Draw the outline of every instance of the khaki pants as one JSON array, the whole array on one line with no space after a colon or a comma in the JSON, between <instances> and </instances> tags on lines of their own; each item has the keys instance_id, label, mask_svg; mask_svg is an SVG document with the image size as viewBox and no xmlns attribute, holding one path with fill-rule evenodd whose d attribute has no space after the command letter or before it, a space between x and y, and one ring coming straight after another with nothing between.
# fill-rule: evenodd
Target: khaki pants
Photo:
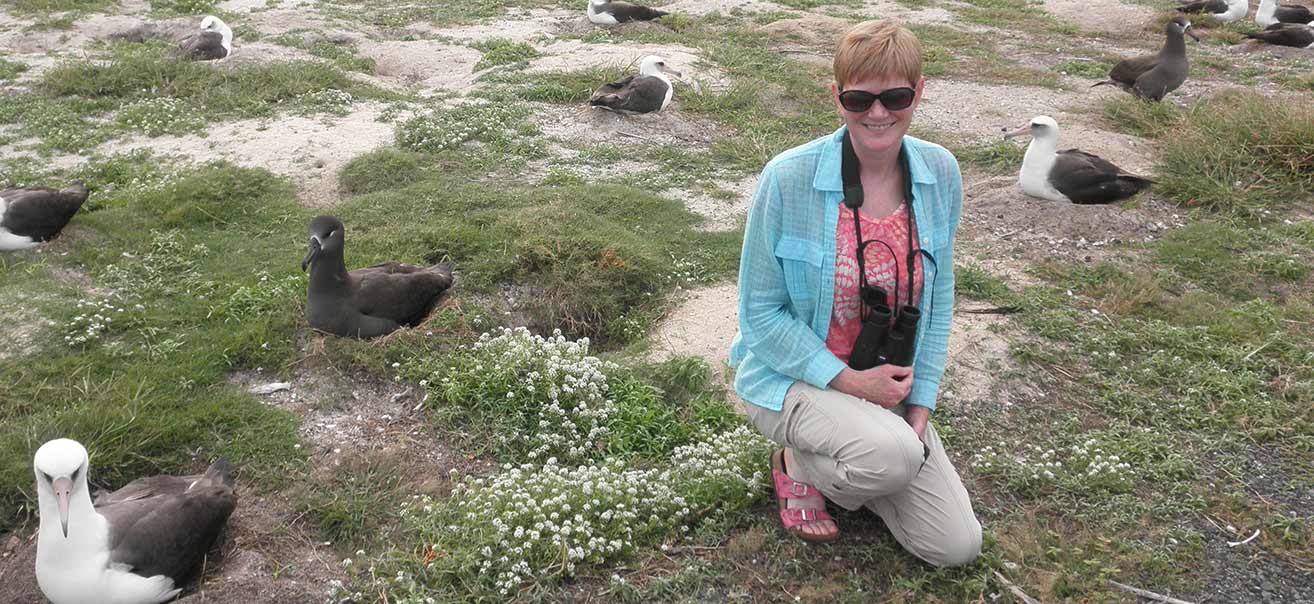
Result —
<instances>
[{"instance_id":1,"label":"khaki pants","mask_svg":"<svg viewBox=\"0 0 1314 604\"><path fill-rule=\"evenodd\" d=\"M817 487L829 500L851 511L864 505L880 516L903 548L934 566L957 566L970 563L980 555L982 533L979 521L975 518L967 492L948 457L932 424L925 431L925 446L902 417L903 406L890 410L832 389L822 390L798 381L790 388L780 412L746 403L748 417L758 430L776 443L794 449L795 465L788 468L793 478Z\"/></svg>"}]
</instances>

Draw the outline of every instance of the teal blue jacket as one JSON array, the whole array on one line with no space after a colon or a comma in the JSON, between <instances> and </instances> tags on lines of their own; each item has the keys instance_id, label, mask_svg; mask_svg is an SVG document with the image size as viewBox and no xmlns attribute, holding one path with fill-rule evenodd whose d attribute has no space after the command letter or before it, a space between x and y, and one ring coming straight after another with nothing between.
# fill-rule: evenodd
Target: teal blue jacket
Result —
<instances>
[{"instance_id":1,"label":"teal blue jacket","mask_svg":"<svg viewBox=\"0 0 1314 604\"><path fill-rule=\"evenodd\" d=\"M739 331L730 347L730 365L737 369L734 387L746 402L779 411L790 386L799 379L823 390L845 366L825 345L832 313L837 225L843 194L841 171L842 127L834 133L782 153L765 165L746 223L739 275ZM923 260L924 279L914 361L914 384L906 402L934 409L944 368L954 301L953 245L962 207L962 182L957 160L943 147L905 135L902 143L913 185L913 207L920 247L930 253L935 262Z\"/></svg>"}]
</instances>

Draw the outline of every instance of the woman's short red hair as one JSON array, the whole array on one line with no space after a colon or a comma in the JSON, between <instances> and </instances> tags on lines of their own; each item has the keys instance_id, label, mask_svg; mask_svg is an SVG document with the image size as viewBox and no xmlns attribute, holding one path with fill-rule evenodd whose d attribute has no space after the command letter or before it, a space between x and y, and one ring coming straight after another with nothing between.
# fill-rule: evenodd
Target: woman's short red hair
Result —
<instances>
[{"instance_id":1,"label":"woman's short red hair","mask_svg":"<svg viewBox=\"0 0 1314 604\"><path fill-rule=\"evenodd\" d=\"M868 80L895 77L905 79L914 86L922 76L922 48L920 42L912 32L895 22L888 20L870 20L856 25L847 31L839 41L833 62L835 82L840 87Z\"/></svg>"}]
</instances>

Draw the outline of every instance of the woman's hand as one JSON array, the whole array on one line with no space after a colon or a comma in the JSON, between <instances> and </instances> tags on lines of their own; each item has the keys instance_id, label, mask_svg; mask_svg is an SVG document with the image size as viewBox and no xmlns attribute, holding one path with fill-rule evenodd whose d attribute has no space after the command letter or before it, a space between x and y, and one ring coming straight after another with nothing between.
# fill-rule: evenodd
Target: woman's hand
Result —
<instances>
[{"instance_id":1,"label":"woman's hand","mask_svg":"<svg viewBox=\"0 0 1314 604\"><path fill-rule=\"evenodd\" d=\"M909 394L913 381L913 371L911 367L903 367L890 364L886 364L865 370L858 371L847 367L831 381L830 387L844 393L864 399L888 409L896 406Z\"/></svg>"},{"instance_id":2,"label":"woman's hand","mask_svg":"<svg viewBox=\"0 0 1314 604\"><path fill-rule=\"evenodd\" d=\"M920 440L925 441L925 431L929 421L930 409L926 407L909 404L905 411L905 420L915 432Z\"/></svg>"}]
</instances>

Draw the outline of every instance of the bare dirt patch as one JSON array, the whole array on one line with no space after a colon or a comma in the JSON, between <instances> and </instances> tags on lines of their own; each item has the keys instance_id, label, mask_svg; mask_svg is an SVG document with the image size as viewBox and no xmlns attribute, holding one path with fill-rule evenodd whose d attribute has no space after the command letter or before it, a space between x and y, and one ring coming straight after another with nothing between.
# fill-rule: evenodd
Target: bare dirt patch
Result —
<instances>
[{"instance_id":1,"label":"bare dirt patch","mask_svg":"<svg viewBox=\"0 0 1314 604\"><path fill-rule=\"evenodd\" d=\"M679 90L677 86L676 98L666 110L656 113L628 116L583 105L572 106L534 103L530 119L547 135L563 139L593 144L606 143L619 146L649 144L678 145L685 147L707 148L715 140L719 128L714 122L680 113L678 109Z\"/></svg>"},{"instance_id":2,"label":"bare dirt patch","mask_svg":"<svg viewBox=\"0 0 1314 604\"><path fill-rule=\"evenodd\" d=\"M1013 175L990 177L965 177L964 210L959 237L968 241L976 255L988 259L994 267L993 274L1022 275L1026 266L1043 259L1064 258L1093 262L1106 255L1108 250L1121 244L1153 240L1166 230L1184 225L1184 219L1173 212L1172 207L1144 194L1129 202L1107 205L1077 205L1033 198L1022 193Z\"/></svg>"},{"instance_id":3,"label":"bare dirt patch","mask_svg":"<svg viewBox=\"0 0 1314 604\"><path fill-rule=\"evenodd\" d=\"M952 322L946 371L940 392L941 400L952 403L957 414L970 415L976 410L1002 411L1017 401L1039 396L1039 389L1010 379L1010 374L1019 370L1019 366L1009 353L1010 342L1018 337L1016 333L1004 333L1007 324L997 315L972 312L985 309L983 305L961 300L955 310Z\"/></svg>"},{"instance_id":4,"label":"bare dirt patch","mask_svg":"<svg viewBox=\"0 0 1314 604\"><path fill-rule=\"evenodd\" d=\"M1127 31L1129 24L1139 24L1153 20L1155 16L1154 10L1147 6L1115 0L1044 0L1044 9L1062 21L1073 24L1090 31L1118 33Z\"/></svg>"},{"instance_id":5,"label":"bare dirt patch","mask_svg":"<svg viewBox=\"0 0 1314 604\"><path fill-rule=\"evenodd\" d=\"M536 9L528 13L529 19L498 20L475 24L452 27L436 28L426 24L414 24L408 27L408 31L420 33L424 35L465 42L472 42L493 39L502 39L514 42L535 42L552 38L578 16L576 12L560 10L546 10Z\"/></svg>"},{"instance_id":6,"label":"bare dirt patch","mask_svg":"<svg viewBox=\"0 0 1314 604\"><path fill-rule=\"evenodd\" d=\"M266 34L281 34L289 31L306 29L313 30L323 30L329 27L328 21L321 15L315 11L302 8L284 8L250 13L245 19L228 25L235 27L244 24ZM356 32L365 35L369 33L364 26L357 25Z\"/></svg>"},{"instance_id":7,"label":"bare dirt patch","mask_svg":"<svg viewBox=\"0 0 1314 604\"><path fill-rule=\"evenodd\" d=\"M664 193L681 200L688 209L704 217L706 221L698 228L709 231L726 231L736 229L748 212L757 184L757 175L740 180L719 183L719 187L734 194L732 199L715 197L702 190L690 190L674 189Z\"/></svg>"},{"instance_id":8,"label":"bare dirt patch","mask_svg":"<svg viewBox=\"0 0 1314 604\"><path fill-rule=\"evenodd\" d=\"M760 0L677 0L657 7L661 10L676 14L700 16L715 12L727 14L737 11L748 13L765 12L787 10L785 6Z\"/></svg>"},{"instance_id":9,"label":"bare dirt patch","mask_svg":"<svg viewBox=\"0 0 1314 604\"><path fill-rule=\"evenodd\" d=\"M472 48L431 41L362 41L359 45L360 55L376 60L375 76L386 87L397 89L420 89L421 94L438 90L464 93L473 87L475 78L474 67L482 57L482 53Z\"/></svg>"},{"instance_id":10,"label":"bare dirt patch","mask_svg":"<svg viewBox=\"0 0 1314 604\"><path fill-rule=\"evenodd\" d=\"M323 207L337 202L340 198L337 177L339 169L354 157L392 143L394 126L377 120L384 109L379 103L359 103L347 116L282 116L274 119L242 120L213 126L208 136L164 136L156 138L137 137L101 145L97 151L104 154L121 153L144 148L161 155L181 155L197 161L224 159L240 165L265 168L290 178L298 185L298 201L309 207Z\"/></svg>"},{"instance_id":11,"label":"bare dirt patch","mask_svg":"<svg viewBox=\"0 0 1314 604\"><path fill-rule=\"evenodd\" d=\"M963 143L994 142L1000 140L1004 129L1019 126L1037 115L1049 115L1055 118L1061 127L1080 118L1089 110L1083 109L1090 100L1087 95L1037 87L987 84L942 78L927 78L924 95L914 120L914 126L931 129L935 132L954 137Z\"/></svg>"},{"instance_id":12,"label":"bare dirt patch","mask_svg":"<svg viewBox=\"0 0 1314 604\"><path fill-rule=\"evenodd\" d=\"M654 344L653 355L658 360L684 355L700 357L715 369L725 365L731 343L738 330L738 292L736 283L727 283L689 291L687 296L652 333L651 340Z\"/></svg>"}]
</instances>

